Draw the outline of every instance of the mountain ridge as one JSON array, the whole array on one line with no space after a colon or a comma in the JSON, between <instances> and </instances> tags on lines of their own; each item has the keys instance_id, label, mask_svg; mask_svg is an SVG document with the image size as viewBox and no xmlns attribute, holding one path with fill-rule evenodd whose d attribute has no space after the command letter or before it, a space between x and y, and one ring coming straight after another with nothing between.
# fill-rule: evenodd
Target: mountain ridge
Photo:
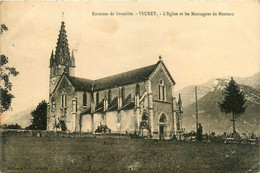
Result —
<instances>
[{"instance_id":1,"label":"mountain ridge","mask_svg":"<svg viewBox=\"0 0 260 173\"><path fill-rule=\"evenodd\" d=\"M204 96L198 100L198 109L199 123L202 123L203 131L208 133L213 131L216 133L221 134L224 132L232 132L232 122L230 121L231 117L231 114L225 114L220 111L218 107L218 103L223 96L221 90L214 90L216 91L211 91ZM247 108L245 113L243 115L239 116L236 122L236 128L239 133L248 133L253 132L260 133L259 117L260 107L260 92L253 88L249 86L244 85L240 85L241 90L245 93L246 103ZM183 108L184 111L183 116L183 127L188 131L195 130L195 103L193 103Z\"/></svg>"},{"instance_id":2,"label":"mountain ridge","mask_svg":"<svg viewBox=\"0 0 260 173\"><path fill-rule=\"evenodd\" d=\"M36 108L34 107L29 107L31 108L27 108L27 109L22 111L15 114L9 115L8 116L3 114L2 120L1 124L16 124L16 123L22 127L23 128L24 128L30 125L31 123L31 118L32 120L31 112Z\"/></svg>"}]
</instances>

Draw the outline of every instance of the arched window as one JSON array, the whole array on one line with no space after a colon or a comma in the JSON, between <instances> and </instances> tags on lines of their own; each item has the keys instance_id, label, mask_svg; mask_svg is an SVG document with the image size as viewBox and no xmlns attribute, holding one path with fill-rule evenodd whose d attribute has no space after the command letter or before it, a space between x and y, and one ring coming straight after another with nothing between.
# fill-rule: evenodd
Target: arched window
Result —
<instances>
[{"instance_id":1,"label":"arched window","mask_svg":"<svg viewBox=\"0 0 260 173\"><path fill-rule=\"evenodd\" d=\"M125 88L123 86L121 89L121 93L122 101L124 101L125 97Z\"/></svg>"},{"instance_id":2,"label":"arched window","mask_svg":"<svg viewBox=\"0 0 260 173\"><path fill-rule=\"evenodd\" d=\"M87 93L85 91L83 94L83 106L87 106Z\"/></svg>"},{"instance_id":3,"label":"arched window","mask_svg":"<svg viewBox=\"0 0 260 173\"><path fill-rule=\"evenodd\" d=\"M160 79L159 81L158 90L159 100L167 101L166 100L166 88L165 88L163 79Z\"/></svg>"},{"instance_id":4,"label":"arched window","mask_svg":"<svg viewBox=\"0 0 260 173\"><path fill-rule=\"evenodd\" d=\"M159 121L161 123L166 123L166 116L163 112L163 114L161 114Z\"/></svg>"},{"instance_id":5,"label":"arched window","mask_svg":"<svg viewBox=\"0 0 260 173\"><path fill-rule=\"evenodd\" d=\"M94 95L92 91L91 93L91 103L93 101L94 103Z\"/></svg>"},{"instance_id":6,"label":"arched window","mask_svg":"<svg viewBox=\"0 0 260 173\"><path fill-rule=\"evenodd\" d=\"M99 92L97 92L96 95L96 103L98 106L99 102Z\"/></svg>"},{"instance_id":7,"label":"arched window","mask_svg":"<svg viewBox=\"0 0 260 173\"><path fill-rule=\"evenodd\" d=\"M136 84L135 90L135 94L138 95L140 95L140 85L138 84Z\"/></svg>"},{"instance_id":8,"label":"arched window","mask_svg":"<svg viewBox=\"0 0 260 173\"><path fill-rule=\"evenodd\" d=\"M65 108L67 107L67 96L64 92L62 95L62 107Z\"/></svg>"},{"instance_id":9,"label":"arched window","mask_svg":"<svg viewBox=\"0 0 260 173\"><path fill-rule=\"evenodd\" d=\"M112 96L111 90L109 90L108 93L108 104L112 103L111 102Z\"/></svg>"},{"instance_id":10,"label":"arched window","mask_svg":"<svg viewBox=\"0 0 260 173\"><path fill-rule=\"evenodd\" d=\"M56 107L56 105L54 97L52 97L51 100L51 104L52 108L51 106L52 110L53 111L54 111Z\"/></svg>"},{"instance_id":11,"label":"arched window","mask_svg":"<svg viewBox=\"0 0 260 173\"><path fill-rule=\"evenodd\" d=\"M78 112L77 111L77 98L75 98L72 100L73 112L74 113Z\"/></svg>"}]
</instances>

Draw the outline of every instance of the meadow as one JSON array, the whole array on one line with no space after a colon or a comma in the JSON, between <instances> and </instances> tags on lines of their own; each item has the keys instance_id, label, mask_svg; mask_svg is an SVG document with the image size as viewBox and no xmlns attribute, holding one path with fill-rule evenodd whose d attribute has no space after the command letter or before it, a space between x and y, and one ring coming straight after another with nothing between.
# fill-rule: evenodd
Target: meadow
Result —
<instances>
[{"instance_id":1,"label":"meadow","mask_svg":"<svg viewBox=\"0 0 260 173\"><path fill-rule=\"evenodd\" d=\"M73 138L51 137L0 137L1 150L0 171L5 172L97 172L124 172L129 171L152 172L229 172L233 171L238 172L243 172L250 171L254 172L259 171L259 144L237 144L209 143L170 141L147 140L141 139L121 139L87 138Z\"/></svg>"}]
</instances>

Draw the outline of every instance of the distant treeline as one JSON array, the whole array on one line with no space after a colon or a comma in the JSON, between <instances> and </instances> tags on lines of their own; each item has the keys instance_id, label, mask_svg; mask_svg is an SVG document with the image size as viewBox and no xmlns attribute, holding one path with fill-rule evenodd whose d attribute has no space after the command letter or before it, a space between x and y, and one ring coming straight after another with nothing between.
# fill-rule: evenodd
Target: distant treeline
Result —
<instances>
[{"instance_id":1,"label":"distant treeline","mask_svg":"<svg viewBox=\"0 0 260 173\"><path fill-rule=\"evenodd\" d=\"M6 124L0 125L0 128L3 129L21 129L21 126L16 123L17 124Z\"/></svg>"}]
</instances>

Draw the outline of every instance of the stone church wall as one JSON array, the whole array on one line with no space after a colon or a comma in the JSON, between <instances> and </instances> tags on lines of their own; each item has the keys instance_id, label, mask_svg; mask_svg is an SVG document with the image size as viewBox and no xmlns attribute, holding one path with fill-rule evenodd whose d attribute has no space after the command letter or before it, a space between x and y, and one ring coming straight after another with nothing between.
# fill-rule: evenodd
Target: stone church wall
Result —
<instances>
[{"instance_id":1,"label":"stone church wall","mask_svg":"<svg viewBox=\"0 0 260 173\"><path fill-rule=\"evenodd\" d=\"M68 113L66 118L66 122L64 123L66 123L66 127L69 132L74 132L75 131L76 119L75 120L76 116L74 113Z\"/></svg>"},{"instance_id":2,"label":"stone church wall","mask_svg":"<svg viewBox=\"0 0 260 173\"><path fill-rule=\"evenodd\" d=\"M167 128L166 132L166 136L170 136L170 135L173 131L174 127L173 126L173 120L172 109L172 105L173 104L159 101L154 101L154 119L153 117L154 130L155 134L153 135L159 135L159 120L162 113L164 113L166 116L166 124Z\"/></svg>"},{"instance_id":3,"label":"stone church wall","mask_svg":"<svg viewBox=\"0 0 260 173\"><path fill-rule=\"evenodd\" d=\"M135 121L134 110L133 109L129 110L122 110L120 111L121 121L119 126L118 119L118 115L117 111L114 111L106 112L106 125L111 129L111 133L120 133L118 132L125 133L126 131L130 132L134 132L135 130ZM92 127L91 116L92 115L88 114L82 116L82 132L91 132L92 129L90 128ZM94 116L94 130L96 130L100 124L104 124L103 114L101 113L95 113ZM119 131L120 126L121 124L121 131Z\"/></svg>"},{"instance_id":4,"label":"stone church wall","mask_svg":"<svg viewBox=\"0 0 260 173\"><path fill-rule=\"evenodd\" d=\"M121 132L126 132L126 130L129 132L134 132L135 130L135 122L134 109L130 109L132 110L124 110L120 111L121 121Z\"/></svg>"},{"instance_id":5,"label":"stone church wall","mask_svg":"<svg viewBox=\"0 0 260 173\"><path fill-rule=\"evenodd\" d=\"M87 115L83 115L82 118L82 129L81 127L82 132L92 132L92 123L91 114L85 114Z\"/></svg>"},{"instance_id":6,"label":"stone church wall","mask_svg":"<svg viewBox=\"0 0 260 173\"><path fill-rule=\"evenodd\" d=\"M118 118L117 111L108 111L110 112L106 112L106 124L108 127L109 128L110 128L112 133L115 133L119 131L118 127L119 128Z\"/></svg>"},{"instance_id":7,"label":"stone church wall","mask_svg":"<svg viewBox=\"0 0 260 173\"><path fill-rule=\"evenodd\" d=\"M102 113L96 113L93 115L94 121L94 132L98 127L101 123L103 126L104 122Z\"/></svg>"},{"instance_id":8,"label":"stone church wall","mask_svg":"<svg viewBox=\"0 0 260 173\"><path fill-rule=\"evenodd\" d=\"M52 131L54 128L55 123L55 119L54 114L50 113L49 116L50 117L46 120L48 121L47 127L48 125L47 130L48 130Z\"/></svg>"},{"instance_id":9,"label":"stone church wall","mask_svg":"<svg viewBox=\"0 0 260 173\"><path fill-rule=\"evenodd\" d=\"M166 88L166 101L169 101L170 102L172 98L172 87L171 83L165 73L162 69L162 67L160 67L160 68L152 79L151 81L151 85L153 94L153 100L159 100L159 91L158 87L160 79L163 79L164 83L164 85Z\"/></svg>"},{"instance_id":10,"label":"stone church wall","mask_svg":"<svg viewBox=\"0 0 260 173\"><path fill-rule=\"evenodd\" d=\"M70 132L73 128L75 131L75 127L72 127L72 126L71 122L74 121L74 117L73 119L72 116L69 115L72 113L72 101L75 97L75 90L74 88L66 78L63 78L60 84L57 88L53 96L55 101L55 109L52 109L52 104L50 101L50 107L51 111L50 115L54 115L56 116L56 122L58 122L58 119L63 120L68 127L66 127ZM62 92L65 92L67 95L67 105L66 114L67 118L63 116L62 101ZM52 119L54 122L50 123L50 129L53 129L54 124L55 120L55 119Z\"/></svg>"},{"instance_id":11,"label":"stone church wall","mask_svg":"<svg viewBox=\"0 0 260 173\"><path fill-rule=\"evenodd\" d=\"M137 83L135 84L127 85L123 86L125 89L125 98L130 94L132 95L132 99L134 98L135 92L135 88ZM111 89L111 94L112 96L111 101L117 97L119 96L119 87L115 87L117 88L111 88L110 91ZM105 93L108 94L109 89L104 90L98 91L99 95L99 102L100 102L106 97L107 99L107 96L105 96ZM142 96L145 91L145 84L146 83L142 82L137 84L141 85L140 86L140 95ZM98 92L95 92L94 95L95 97L95 101L96 99L96 93Z\"/></svg>"},{"instance_id":12,"label":"stone church wall","mask_svg":"<svg viewBox=\"0 0 260 173\"><path fill-rule=\"evenodd\" d=\"M86 92L87 96L87 106L84 108L83 107L83 96L84 92L82 91L78 91L76 92L77 102L77 108L78 112L83 112L81 111L85 110L85 108L90 108L91 102L91 94L88 92Z\"/></svg>"}]
</instances>

